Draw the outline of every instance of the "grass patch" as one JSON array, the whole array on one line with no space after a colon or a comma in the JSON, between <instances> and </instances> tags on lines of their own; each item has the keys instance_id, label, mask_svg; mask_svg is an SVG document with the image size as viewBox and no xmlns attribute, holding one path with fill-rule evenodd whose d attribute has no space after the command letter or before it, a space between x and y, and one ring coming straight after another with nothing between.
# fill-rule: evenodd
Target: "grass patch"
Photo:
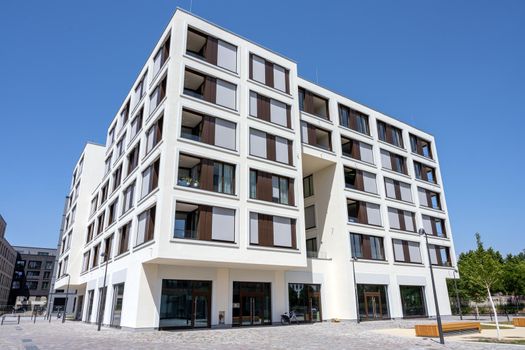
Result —
<instances>
[{"instance_id":1,"label":"grass patch","mask_svg":"<svg viewBox=\"0 0 525 350\"><path fill-rule=\"evenodd\" d=\"M477 342L486 343L506 344L513 345L525 345L525 339L504 339L500 340L489 338L474 338Z\"/></svg>"}]
</instances>

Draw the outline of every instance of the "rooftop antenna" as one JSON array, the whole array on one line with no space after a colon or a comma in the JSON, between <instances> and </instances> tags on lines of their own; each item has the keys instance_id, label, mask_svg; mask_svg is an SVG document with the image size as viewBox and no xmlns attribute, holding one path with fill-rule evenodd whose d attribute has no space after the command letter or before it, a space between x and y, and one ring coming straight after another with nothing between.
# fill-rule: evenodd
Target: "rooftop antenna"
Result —
<instances>
[{"instance_id":1,"label":"rooftop antenna","mask_svg":"<svg viewBox=\"0 0 525 350\"><path fill-rule=\"evenodd\" d=\"M192 10L192 6L193 0L190 0L190 6L189 11L191 14Z\"/></svg>"},{"instance_id":2,"label":"rooftop antenna","mask_svg":"<svg viewBox=\"0 0 525 350\"><path fill-rule=\"evenodd\" d=\"M316 66L316 84L319 84L318 75L318 69Z\"/></svg>"}]
</instances>

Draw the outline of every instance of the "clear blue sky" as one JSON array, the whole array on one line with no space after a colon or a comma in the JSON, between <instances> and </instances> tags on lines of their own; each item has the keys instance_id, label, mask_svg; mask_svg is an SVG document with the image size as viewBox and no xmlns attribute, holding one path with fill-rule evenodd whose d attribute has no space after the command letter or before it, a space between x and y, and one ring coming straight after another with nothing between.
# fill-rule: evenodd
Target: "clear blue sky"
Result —
<instances>
[{"instance_id":1,"label":"clear blue sky","mask_svg":"<svg viewBox=\"0 0 525 350\"><path fill-rule=\"evenodd\" d=\"M193 0L193 13L298 61L300 76L315 81L317 68L320 84L435 135L456 247L457 253L474 247L474 233L479 230L484 241L505 253L525 250L524 216L525 128L525 1L295 1L217 1ZM7 237L14 245L56 246L64 198L67 193L72 168L86 141L104 142L106 128L176 7L189 8L190 1L4 1L0 10L0 212L8 222Z\"/></svg>"}]
</instances>

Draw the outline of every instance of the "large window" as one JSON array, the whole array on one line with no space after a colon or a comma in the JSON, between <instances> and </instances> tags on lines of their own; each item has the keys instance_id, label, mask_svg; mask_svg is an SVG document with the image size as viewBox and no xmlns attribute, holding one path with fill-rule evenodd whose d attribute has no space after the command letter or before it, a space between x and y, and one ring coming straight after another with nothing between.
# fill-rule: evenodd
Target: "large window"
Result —
<instances>
[{"instance_id":1,"label":"large window","mask_svg":"<svg viewBox=\"0 0 525 350\"><path fill-rule=\"evenodd\" d=\"M414 161L414 165L415 173L416 178L422 180L433 183L437 183L436 174L436 173L434 168L416 161Z\"/></svg>"},{"instance_id":2,"label":"large window","mask_svg":"<svg viewBox=\"0 0 525 350\"><path fill-rule=\"evenodd\" d=\"M250 78L261 83L284 92L289 93L289 71L283 67L254 54L250 54Z\"/></svg>"},{"instance_id":3,"label":"large window","mask_svg":"<svg viewBox=\"0 0 525 350\"><path fill-rule=\"evenodd\" d=\"M235 210L227 208L209 206L182 202L178 202L176 206L174 238L202 240L207 241L212 241L235 242Z\"/></svg>"},{"instance_id":4,"label":"large window","mask_svg":"<svg viewBox=\"0 0 525 350\"><path fill-rule=\"evenodd\" d=\"M304 198L310 197L310 196L314 195L314 188L313 179L313 175L306 176L308 177L303 178L303 184Z\"/></svg>"},{"instance_id":5,"label":"large window","mask_svg":"<svg viewBox=\"0 0 525 350\"><path fill-rule=\"evenodd\" d=\"M352 257L360 259L381 260L385 260L383 238L374 236L365 235L361 234L351 233L350 236L351 241Z\"/></svg>"},{"instance_id":6,"label":"large window","mask_svg":"<svg viewBox=\"0 0 525 350\"><path fill-rule=\"evenodd\" d=\"M126 213L133 207L134 203L134 198L135 182L134 182L128 186L124 191L123 201L122 210L122 214Z\"/></svg>"},{"instance_id":7,"label":"large window","mask_svg":"<svg viewBox=\"0 0 525 350\"><path fill-rule=\"evenodd\" d=\"M413 212L408 211L389 207L388 209L388 213L390 228L406 231L414 232L416 231L415 216Z\"/></svg>"},{"instance_id":8,"label":"large window","mask_svg":"<svg viewBox=\"0 0 525 350\"><path fill-rule=\"evenodd\" d=\"M357 289L359 308L359 318L362 320L374 320L387 319L389 318L388 299L388 285L362 284L358 284Z\"/></svg>"},{"instance_id":9,"label":"large window","mask_svg":"<svg viewBox=\"0 0 525 350\"><path fill-rule=\"evenodd\" d=\"M168 36L158 50L154 57L153 77L155 77L159 72L164 65L167 60L169 56L170 50L170 36Z\"/></svg>"},{"instance_id":10,"label":"large window","mask_svg":"<svg viewBox=\"0 0 525 350\"><path fill-rule=\"evenodd\" d=\"M118 255L122 254L128 251L129 249L129 238L131 230L131 222L129 222L123 226L119 229L119 236L118 251Z\"/></svg>"},{"instance_id":11,"label":"large window","mask_svg":"<svg viewBox=\"0 0 525 350\"><path fill-rule=\"evenodd\" d=\"M354 140L349 138L341 137L342 153L344 155L354 159L360 160L367 163L374 164L373 149L372 145L359 141Z\"/></svg>"},{"instance_id":12,"label":"large window","mask_svg":"<svg viewBox=\"0 0 525 350\"><path fill-rule=\"evenodd\" d=\"M154 232L156 212L156 206L154 206L141 213L138 217L138 224L136 246L146 242L150 241L154 239Z\"/></svg>"},{"instance_id":13,"label":"large window","mask_svg":"<svg viewBox=\"0 0 525 350\"><path fill-rule=\"evenodd\" d=\"M445 220L440 218L433 217L426 215L422 215L423 224L424 230L425 228L426 233L431 234L438 237L446 237L446 233Z\"/></svg>"},{"instance_id":14,"label":"large window","mask_svg":"<svg viewBox=\"0 0 525 350\"><path fill-rule=\"evenodd\" d=\"M182 138L196 141L232 150L236 150L236 124L232 122L185 109L182 110L181 136Z\"/></svg>"},{"instance_id":15,"label":"large window","mask_svg":"<svg viewBox=\"0 0 525 350\"><path fill-rule=\"evenodd\" d=\"M428 158L432 159L431 142L423 139L412 134L410 134L410 138L411 148L412 152L413 152L422 156Z\"/></svg>"},{"instance_id":16,"label":"large window","mask_svg":"<svg viewBox=\"0 0 525 350\"><path fill-rule=\"evenodd\" d=\"M382 226L381 220L380 207L378 204L370 203L351 199L347 199L347 203L348 221L354 223L366 224L371 225L378 226Z\"/></svg>"},{"instance_id":17,"label":"large window","mask_svg":"<svg viewBox=\"0 0 525 350\"><path fill-rule=\"evenodd\" d=\"M294 219L251 212L250 215L250 244L260 246L290 248L296 249L296 220Z\"/></svg>"},{"instance_id":18,"label":"large window","mask_svg":"<svg viewBox=\"0 0 525 350\"><path fill-rule=\"evenodd\" d=\"M442 210L441 204L440 197L439 193L434 192L424 188L418 187L418 192L420 204L422 206L430 208Z\"/></svg>"},{"instance_id":19,"label":"large window","mask_svg":"<svg viewBox=\"0 0 525 350\"><path fill-rule=\"evenodd\" d=\"M377 121L378 132L378 136L380 140L396 146L402 148L404 148L402 133L401 129L398 128L386 123L381 121Z\"/></svg>"},{"instance_id":20,"label":"large window","mask_svg":"<svg viewBox=\"0 0 525 350\"><path fill-rule=\"evenodd\" d=\"M369 128L368 115L365 114L353 109L340 104L339 105L339 109L340 125L354 130L364 134L369 135L370 133Z\"/></svg>"},{"instance_id":21,"label":"large window","mask_svg":"<svg viewBox=\"0 0 525 350\"><path fill-rule=\"evenodd\" d=\"M307 257L312 258L317 258L318 256L317 238L311 238L306 240L306 243Z\"/></svg>"},{"instance_id":22,"label":"large window","mask_svg":"<svg viewBox=\"0 0 525 350\"><path fill-rule=\"evenodd\" d=\"M430 257L432 265L441 266L451 266L450 253L449 247L439 246L440 245L435 245L429 244Z\"/></svg>"},{"instance_id":23,"label":"large window","mask_svg":"<svg viewBox=\"0 0 525 350\"><path fill-rule=\"evenodd\" d=\"M414 317L427 317L424 288L423 286L400 286L400 291L403 313L404 318Z\"/></svg>"},{"instance_id":24,"label":"large window","mask_svg":"<svg viewBox=\"0 0 525 350\"><path fill-rule=\"evenodd\" d=\"M132 110L139 103L146 92L147 78L147 70L142 76L141 78L134 89L133 97L132 98L133 106Z\"/></svg>"},{"instance_id":25,"label":"large window","mask_svg":"<svg viewBox=\"0 0 525 350\"><path fill-rule=\"evenodd\" d=\"M295 205L294 194L294 179L265 172L251 169L250 172L250 198L256 199L289 205Z\"/></svg>"},{"instance_id":26,"label":"large window","mask_svg":"<svg viewBox=\"0 0 525 350\"><path fill-rule=\"evenodd\" d=\"M107 225L109 226L113 224L115 222L117 215L117 208L118 200L116 199L109 205L108 210L108 221Z\"/></svg>"},{"instance_id":27,"label":"large window","mask_svg":"<svg viewBox=\"0 0 525 350\"><path fill-rule=\"evenodd\" d=\"M403 182L385 177L384 179L385 183L385 187L386 195L389 199L390 198L413 203L413 201L411 189L411 185Z\"/></svg>"},{"instance_id":28,"label":"large window","mask_svg":"<svg viewBox=\"0 0 525 350\"><path fill-rule=\"evenodd\" d=\"M306 207L304 211L305 215L305 229L310 229L316 227L316 218L315 205L311 205L307 207Z\"/></svg>"},{"instance_id":29,"label":"large window","mask_svg":"<svg viewBox=\"0 0 525 350\"><path fill-rule=\"evenodd\" d=\"M140 131L142 129L143 117L144 108L142 107L136 114L134 118L131 122L131 126L130 141L134 139L135 137Z\"/></svg>"},{"instance_id":30,"label":"large window","mask_svg":"<svg viewBox=\"0 0 525 350\"><path fill-rule=\"evenodd\" d=\"M159 143L162 138L163 121L163 117L162 116L147 130L146 135L146 154L150 154L148 153Z\"/></svg>"},{"instance_id":31,"label":"large window","mask_svg":"<svg viewBox=\"0 0 525 350\"><path fill-rule=\"evenodd\" d=\"M250 115L259 119L279 125L287 128L291 128L291 107L284 103L252 91L250 91L250 98L249 111Z\"/></svg>"},{"instance_id":32,"label":"large window","mask_svg":"<svg viewBox=\"0 0 525 350\"><path fill-rule=\"evenodd\" d=\"M160 163L160 159L156 159L151 165L150 164L142 174L142 181L141 198L143 198L149 194L158 187L158 183Z\"/></svg>"},{"instance_id":33,"label":"large window","mask_svg":"<svg viewBox=\"0 0 525 350\"><path fill-rule=\"evenodd\" d=\"M324 119L330 120L329 113L329 108L328 99L324 98L310 91L303 88L299 88L299 104L300 110Z\"/></svg>"},{"instance_id":34,"label":"large window","mask_svg":"<svg viewBox=\"0 0 525 350\"><path fill-rule=\"evenodd\" d=\"M321 284L288 283L289 306L289 310L294 312L299 322L319 322L322 320L321 311Z\"/></svg>"},{"instance_id":35,"label":"large window","mask_svg":"<svg viewBox=\"0 0 525 350\"><path fill-rule=\"evenodd\" d=\"M205 75L196 71L190 69L186 69L184 77L184 94L190 96L231 109L236 109L236 98L237 86L221 79Z\"/></svg>"},{"instance_id":36,"label":"large window","mask_svg":"<svg viewBox=\"0 0 525 350\"><path fill-rule=\"evenodd\" d=\"M382 168L387 169L404 174L407 174L406 158L400 155L381 149L380 154L381 154Z\"/></svg>"},{"instance_id":37,"label":"large window","mask_svg":"<svg viewBox=\"0 0 525 350\"><path fill-rule=\"evenodd\" d=\"M115 191L120 185L122 177L122 165L123 164L119 165L113 173L112 177L113 179L113 187L112 191Z\"/></svg>"},{"instance_id":38,"label":"large window","mask_svg":"<svg viewBox=\"0 0 525 350\"><path fill-rule=\"evenodd\" d=\"M397 239L393 239L394 258L396 262L414 263L421 264L422 260L420 250L420 245L418 242L408 241Z\"/></svg>"},{"instance_id":39,"label":"large window","mask_svg":"<svg viewBox=\"0 0 525 350\"><path fill-rule=\"evenodd\" d=\"M303 121L301 121L301 134L302 142L309 145L327 150L332 152L331 132L317 127L313 125Z\"/></svg>"},{"instance_id":40,"label":"large window","mask_svg":"<svg viewBox=\"0 0 525 350\"><path fill-rule=\"evenodd\" d=\"M129 175L133 170L137 168L139 161L140 146L140 142L138 142L134 148L129 152L127 156L128 164L127 175Z\"/></svg>"},{"instance_id":41,"label":"large window","mask_svg":"<svg viewBox=\"0 0 525 350\"><path fill-rule=\"evenodd\" d=\"M250 128L250 154L262 158L290 165L293 165L292 148L293 141L258 130Z\"/></svg>"},{"instance_id":42,"label":"large window","mask_svg":"<svg viewBox=\"0 0 525 350\"><path fill-rule=\"evenodd\" d=\"M149 114L152 114L161 103L163 101L166 96L167 81L167 77L164 77L156 86L150 96L150 105Z\"/></svg>"},{"instance_id":43,"label":"large window","mask_svg":"<svg viewBox=\"0 0 525 350\"><path fill-rule=\"evenodd\" d=\"M237 47L222 40L199 31L193 28L188 28L187 35L187 40L186 53L191 56L201 59L209 63L226 69L235 72L237 71Z\"/></svg>"},{"instance_id":44,"label":"large window","mask_svg":"<svg viewBox=\"0 0 525 350\"><path fill-rule=\"evenodd\" d=\"M376 175L372 173L361 170L348 167L344 167L345 185L346 188L377 194Z\"/></svg>"},{"instance_id":45,"label":"large window","mask_svg":"<svg viewBox=\"0 0 525 350\"><path fill-rule=\"evenodd\" d=\"M209 159L195 157L184 154L179 154L178 183L179 186L198 188L204 190L228 194L235 194L235 165Z\"/></svg>"}]
</instances>

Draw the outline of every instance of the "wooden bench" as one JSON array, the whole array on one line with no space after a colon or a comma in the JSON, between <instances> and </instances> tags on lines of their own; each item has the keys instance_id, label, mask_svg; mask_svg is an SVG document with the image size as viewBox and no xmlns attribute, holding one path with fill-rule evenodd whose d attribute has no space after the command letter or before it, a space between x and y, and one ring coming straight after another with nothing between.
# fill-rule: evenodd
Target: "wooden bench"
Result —
<instances>
[{"instance_id":1,"label":"wooden bench","mask_svg":"<svg viewBox=\"0 0 525 350\"><path fill-rule=\"evenodd\" d=\"M443 333L459 332L468 331L476 331L481 332L481 327L480 322L452 322L448 323L442 323ZM429 324L425 325L416 325L415 328L416 336L423 337L438 337L439 335L437 324Z\"/></svg>"},{"instance_id":2,"label":"wooden bench","mask_svg":"<svg viewBox=\"0 0 525 350\"><path fill-rule=\"evenodd\" d=\"M512 322L515 327L525 327L525 317L515 317Z\"/></svg>"}]
</instances>

